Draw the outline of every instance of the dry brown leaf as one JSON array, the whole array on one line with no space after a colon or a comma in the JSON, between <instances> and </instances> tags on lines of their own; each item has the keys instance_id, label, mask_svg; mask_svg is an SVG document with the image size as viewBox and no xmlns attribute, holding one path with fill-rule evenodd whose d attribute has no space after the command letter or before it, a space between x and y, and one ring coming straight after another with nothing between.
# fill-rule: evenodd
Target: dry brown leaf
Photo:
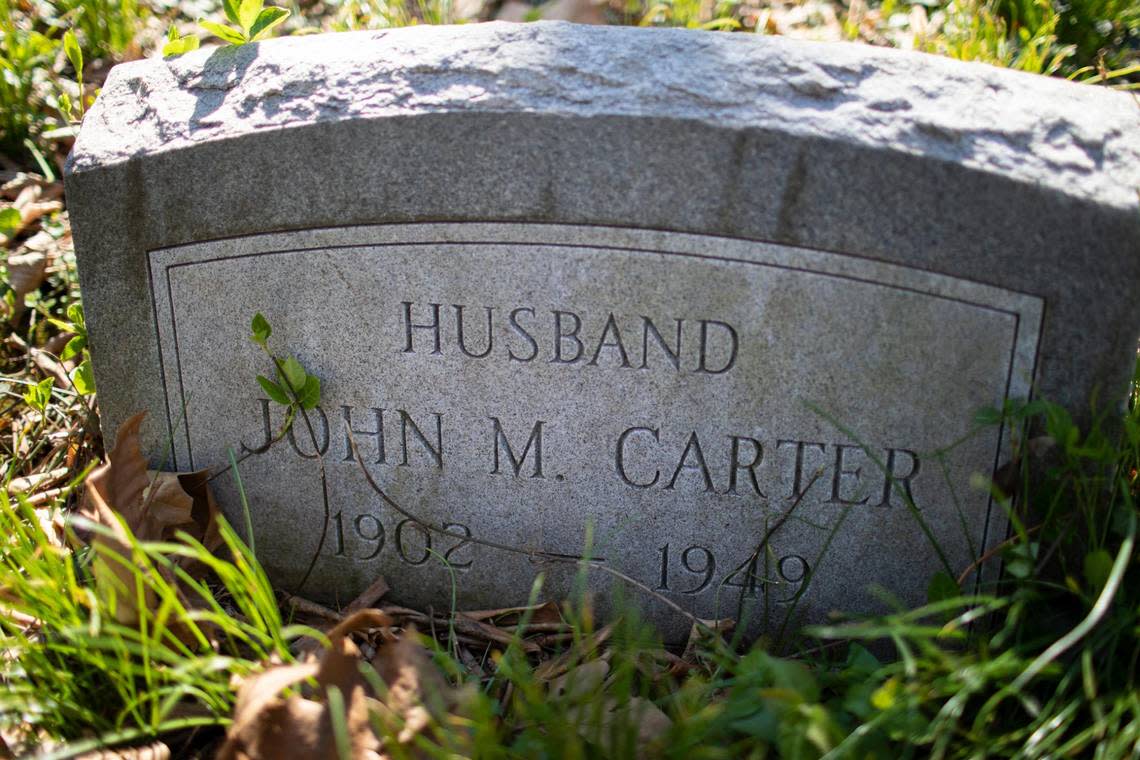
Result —
<instances>
[{"instance_id":1,"label":"dry brown leaf","mask_svg":"<svg viewBox=\"0 0 1140 760\"><path fill-rule=\"evenodd\" d=\"M9 284L18 299L22 302L23 297L39 288L45 277L47 258L43 252L29 251L21 254L12 254L7 257L7 264L9 276Z\"/></svg>"},{"instance_id":2,"label":"dry brown leaf","mask_svg":"<svg viewBox=\"0 0 1140 760\"><path fill-rule=\"evenodd\" d=\"M433 718L442 716L458 698L431 662L425 649L420 645L418 635L413 627L406 630L401 638L383 644L373 659L372 664L386 685L388 691L380 697L385 710L381 712L389 730L397 734L399 744L406 744L431 723Z\"/></svg>"},{"instance_id":3,"label":"dry brown leaf","mask_svg":"<svg viewBox=\"0 0 1140 760\"><path fill-rule=\"evenodd\" d=\"M140 412L123 423L118 430L115 446L108 456L108 462L95 469L85 480L86 489L80 513L94 521L107 524L102 513L106 511L119 513L132 529L139 524L143 506L143 495L149 484L148 470L139 442L139 428L146 412Z\"/></svg>"},{"instance_id":4,"label":"dry brown leaf","mask_svg":"<svg viewBox=\"0 0 1140 760\"><path fill-rule=\"evenodd\" d=\"M226 739L217 756L218 760L297 760L312 758L339 758L328 705L329 687L336 687L343 696L346 709L346 718L352 758L378 758L379 741L371 729L366 685L360 673L360 652L348 636L353 632L364 628L389 626L390 618L376 610L363 610L348 617L329 632L330 646L318 662L273 667L241 684L235 708L234 718ZM279 695L284 689L297 686L312 677L317 685L311 699L296 692L285 699Z\"/></svg>"},{"instance_id":5,"label":"dry brown leaf","mask_svg":"<svg viewBox=\"0 0 1140 760\"><path fill-rule=\"evenodd\" d=\"M568 720L576 726L580 736L587 741L598 742L606 755L614 755L618 748L612 744L616 737L614 730L615 724L624 726L633 724L637 726L636 757L657 756L662 748L660 741L673 723L651 700L638 697L626 699L604 698L602 710L596 708L596 696L604 692L606 677L611 669L607 661L599 659L581 664L550 682L549 691L552 697L565 700L570 704L564 709Z\"/></svg>"},{"instance_id":6,"label":"dry brown leaf","mask_svg":"<svg viewBox=\"0 0 1140 760\"><path fill-rule=\"evenodd\" d=\"M246 680L242 685L236 702L233 722L227 732L227 738L217 755L218 760L274 757L267 752L281 741L301 753L319 743L319 725L323 710L319 704L313 703L311 709L298 704L290 711L287 701L278 697L281 691L314 676L318 669L318 663L312 663L274 667ZM282 760L300 755L281 754Z\"/></svg>"},{"instance_id":7,"label":"dry brown leaf","mask_svg":"<svg viewBox=\"0 0 1140 760\"><path fill-rule=\"evenodd\" d=\"M168 760L171 756L170 748L164 743L159 740L151 744L140 747L132 747L117 749L100 750L80 755L76 760Z\"/></svg>"},{"instance_id":8,"label":"dry brown leaf","mask_svg":"<svg viewBox=\"0 0 1140 760\"><path fill-rule=\"evenodd\" d=\"M692 625L686 646L680 659L690 664L695 664L697 652L703 642L707 642L715 634L721 637L735 629L736 621L730 618L714 620L700 620Z\"/></svg>"},{"instance_id":9,"label":"dry brown leaf","mask_svg":"<svg viewBox=\"0 0 1140 760\"><path fill-rule=\"evenodd\" d=\"M219 511L208 485L208 472L173 473L149 471L139 443L139 428L145 415L145 411L132 417L121 426L108 462L88 475L81 513L93 521L108 524L101 516L103 507L121 515L130 530L140 541L172 540L178 531L184 531L213 551L222 545L217 521Z\"/></svg>"},{"instance_id":10,"label":"dry brown leaf","mask_svg":"<svg viewBox=\"0 0 1140 760\"><path fill-rule=\"evenodd\" d=\"M98 557L93 566L97 586L106 599L114 600L115 619L124 624L135 624L139 618L139 599L135 587L137 569L131 561L130 546L126 530L115 516L120 515L130 532L141 541L169 540L176 530L184 530L199 537L210 549L217 545L216 506L206 488L204 473L162 476L152 485L139 441L139 428L146 413L138 413L120 427L107 463L94 470L88 477L80 512L84 517L109 529L109 533L98 532L90 542ZM185 626L174 625L171 632L188 643L195 639ZM142 601L149 609L156 604L155 594L147 585ZM188 486L196 496L186 492Z\"/></svg>"},{"instance_id":11,"label":"dry brown leaf","mask_svg":"<svg viewBox=\"0 0 1140 760\"><path fill-rule=\"evenodd\" d=\"M223 545L218 522L219 509L208 486L209 470L202 470L196 472L176 473L149 471L150 484L143 494L144 509L138 514L139 523L130 527L141 540L173 540L178 532L185 532L213 553ZM191 563L183 558L178 562L189 569Z\"/></svg>"},{"instance_id":12,"label":"dry brown leaf","mask_svg":"<svg viewBox=\"0 0 1140 760\"><path fill-rule=\"evenodd\" d=\"M139 601L135 592L135 570L130 560L131 553L126 532L115 515L120 513L129 527L141 511L142 494L148 485L146 463L138 443L138 430L145 413L138 413L120 427L114 448L109 455L109 461L88 475L80 515L109 529L110 535L98 531L90 542L97 556L93 566L97 587L105 598L113 600L116 620L124 624L135 624L139 618ZM148 587L145 591L143 602L149 607L155 604L155 593Z\"/></svg>"},{"instance_id":13,"label":"dry brown leaf","mask_svg":"<svg viewBox=\"0 0 1140 760\"><path fill-rule=\"evenodd\" d=\"M549 690L552 695L572 699L579 699L591 693L600 689L610 669L609 663L600 659L584 663L569 670L564 674L552 680L549 685Z\"/></svg>"}]
</instances>

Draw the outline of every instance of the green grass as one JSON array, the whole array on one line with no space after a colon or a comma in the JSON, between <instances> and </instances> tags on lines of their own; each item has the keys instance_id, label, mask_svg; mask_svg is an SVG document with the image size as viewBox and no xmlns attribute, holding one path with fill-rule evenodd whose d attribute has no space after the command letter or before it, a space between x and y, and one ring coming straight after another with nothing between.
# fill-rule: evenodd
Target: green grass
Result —
<instances>
[{"instance_id":1,"label":"green grass","mask_svg":"<svg viewBox=\"0 0 1140 760\"><path fill-rule=\"evenodd\" d=\"M10 728L32 733L33 744L48 739L73 743L95 737L126 738L158 736L182 727L227 724L235 701L229 679L252 671L271 656L289 661L288 639L299 632L283 624L273 591L257 561L226 524L221 527L229 559L219 559L187 536L180 543L129 542L129 556L89 547L74 551L48 535L38 513L24 500L14 502L0 493L0 527L6 539L0 555L0 651L6 652L0 675L6 686L0 697L0 720ZM131 587L116 587L99 578L98 563L125 567ZM199 561L212 570L212 586L191 576L177 561L183 558ZM137 623L120 622L122 608L134 604L147 611ZM107 528L88 524L86 529L107 533Z\"/></svg>"}]
</instances>

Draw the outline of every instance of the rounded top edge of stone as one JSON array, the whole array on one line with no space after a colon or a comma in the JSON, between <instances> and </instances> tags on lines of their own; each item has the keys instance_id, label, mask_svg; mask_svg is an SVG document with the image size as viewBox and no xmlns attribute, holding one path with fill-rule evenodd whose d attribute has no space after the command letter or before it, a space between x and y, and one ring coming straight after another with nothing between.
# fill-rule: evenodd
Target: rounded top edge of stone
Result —
<instances>
[{"instance_id":1,"label":"rounded top edge of stone","mask_svg":"<svg viewBox=\"0 0 1140 760\"><path fill-rule=\"evenodd\" d=\"M136 61L115 66L87 117L65 169L69 175L218 140L333 121L392 118L434 113L528 113L574 117L621 116L698 121L730 129L755 129L836 140L873 149L922 155L1045 187L1102 204L1135 208L1140 184L1140 108L1131 97L1108 89L925 54L856 44L689 30L589 26L548 20L525 24L498 22L286 37L235 47L206 47L177 58Z\"/></svg>"}]
</instances>

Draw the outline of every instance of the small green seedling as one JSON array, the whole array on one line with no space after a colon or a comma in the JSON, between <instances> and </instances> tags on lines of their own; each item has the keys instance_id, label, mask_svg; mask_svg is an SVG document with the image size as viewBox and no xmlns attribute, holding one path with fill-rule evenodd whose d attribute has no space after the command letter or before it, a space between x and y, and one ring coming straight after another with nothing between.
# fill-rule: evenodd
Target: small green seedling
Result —
<instances>
[{"instance_id":1,"label":"small green seedling","mask_svg":"<svg viewBox=\"0 0 1140 760\"><path fill-rule=\"evenodd\" d=\"M199 20L199 26L225 42L235 45L240 45L265 39L271 30L285 20L290 14L289 10L273 6L264 6L264 0L222 0L226 17L233 26L228 26L203 19Z\"/></svg>"},{"instance_id":2,"label":"small green seedling","mask_svg":"<svg viewBox=\"0 0 1140 760\"><path fill-rule=\"evenodd\" d=\"M46 378L38 383L31 385L23 395L24 401L32 408L42 414L46 412L47 406L50 401L54 382L54 378Z\"/></svg>"},{"instance_id":3,"label":"small green seedling","mask_svg":"<svg viewBox=\"0 0 1140 760\"><path fill-rule=\"evenodd\" d=\"M251 340L261 348L273 362L276 370L276 381L259 374L256 379L258 383L271 400L287 408L285 430L290 427L298 410L313 410L320 402L320 379L308 373L296 358L290 356L283 359L273 354L268 348L267 341L272 333L272 328L264 316L259 312L253 318L251 324Z\"/></svg>"},{"instance_id":4,"label":"small green seedling","mask_svg":"<svg viewBox=\"0 0 1140 760\"><path fill-rule=\"evenodd\" d=\"M61 92L58 98L59 110L66 121L71 122L82 120L86 105L84 94L84 63L83 54L74 31L69 29L64 33L62 42L64 53L74 69L79 93L78 110L74 106L69 95Z\"/></svg>"},{"instance_id":5,"label":"small green seedling","mask_svg":"<svg viewBox=\"0 0 1140 760\"><path fill-rule=\"evenodd\" d=\"M167 37L162 49L162 56L167 57L178 56L194 50L198 49L200 42L199 38L193 35L181 36L173 22L168 31Z\"/></svg>"},{"instance_id":6,"label":"small green seedling","mask_svg":"<svg viewBox=\"0 0 1140 760\"><path fill-rule=\"evenodd\" d=\"M81 356L81 360L70 375L71 381L77 393L84 396L95 393L95 383L87 343L88 338L82 306L78 304L71 304L67 310L67 321L51 318L50 322L65 332L75 333L73 337L69 340L61 353L61 359L66 360Z\"/></svg>"}]
</instances>

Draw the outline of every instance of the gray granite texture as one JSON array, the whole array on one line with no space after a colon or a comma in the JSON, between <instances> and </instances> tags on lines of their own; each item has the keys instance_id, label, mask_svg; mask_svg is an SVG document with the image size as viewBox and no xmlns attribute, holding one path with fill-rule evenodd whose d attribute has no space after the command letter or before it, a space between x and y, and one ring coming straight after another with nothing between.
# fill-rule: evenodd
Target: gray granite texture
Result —
<instances>
[{"instance_id":1,"label":"gray granite texture","mask_svg":"<svg viewBox=\"0 0 1140 760\"><path fill-rule=\"evenodd\" d=\"M738 35L542 24L435 27L286 39L116 67L84 124L66 178L105 432L139 409L151 411L145 434L156 459L180 468L223 466L228 446L255 448L280 419L252 379L268 369L246 333L255 310L273 322L275 346L296 354L324 383L323 404L311 419L328 470L332 519L307 595L343 602L383 572L403 602L447 606L453 569L462 607L505 605L524 600L539 569L553 597L564 592L573 568L467 541L468 536L531 551L577 556L589 542L604 562L702 617L746 614L754 631L787 619L821 620L831 608L874 609L873 583L919 602L935 569L962 570L1006 529L998 509L968 483L1010 455L998 430L973 431L974 409L1033 393L1069 405L1081 419L1123 397L1140 329L1140 109L1130 97L1100 89L899 51ZM304 429L242 464L262 558L280 583L295 584L319 542L323 518L312 443ZM376 497L348 452L349 427L375 480L434 534ZM651 596L627 595L675 637L689 624ZM233 517L237 493L221 479L220 498ZM615 581L593 574L604 607ZM777 524L748 581L749 557Z\"/></svg>"}]
</instances>

